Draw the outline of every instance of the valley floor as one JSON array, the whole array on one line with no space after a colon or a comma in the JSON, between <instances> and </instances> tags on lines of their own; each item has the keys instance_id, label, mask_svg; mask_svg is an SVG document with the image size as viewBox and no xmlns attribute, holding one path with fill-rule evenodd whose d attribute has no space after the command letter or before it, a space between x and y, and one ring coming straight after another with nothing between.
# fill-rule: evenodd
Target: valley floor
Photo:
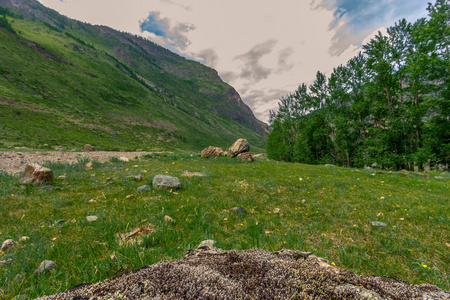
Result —
<instances>
[{"instance_id":1,"label":"valley floor","mask_svg":"<svg viewBox=\"0 0 450 300\"><path fill-rule=\"evenodd\" d=\"M41 164L47 161L67 163L76 163L80 160L87 159L94 161L105 162L114 157L118 158L121 157L125 157L129 159L133 159L137 156L154 153L142 151L136 152L120 152L100 151L86 152L88 151L78 152L70 152L56 151L42 152L32 151L27 150L23 152L7 151L0 151L0 170L4 171L10 174L15 174L24 170L26 163L36 163Z\"/></svg>"}]
</instances>

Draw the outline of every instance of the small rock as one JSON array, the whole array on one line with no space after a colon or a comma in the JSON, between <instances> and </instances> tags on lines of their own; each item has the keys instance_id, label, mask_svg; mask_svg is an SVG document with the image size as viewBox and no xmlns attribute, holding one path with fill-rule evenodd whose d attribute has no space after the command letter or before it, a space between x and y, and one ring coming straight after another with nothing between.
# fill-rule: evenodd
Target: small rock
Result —
<instances>
[{"instance_id":1,"label":"small rock","mask_svg":"<svg viewBox=\"0 0 450 300\"><path fill-rule=\"evenodd\" d=\"M91 162L89 162L85 164L85 167L88 169L92 169L93 165L93 163Z\"/></svg>"},{"instance_id":2,"label":"small rock","mask_svg":"<svg viewBox=\"0 0 450 300\"><path fill-rule=\"evenodd\" d=\"M164 220L167 222L174 222L174 219L167 215L165 215Z\"/></svg>"},{"instance_id":3,"label":"small rock","mask_svg":"<svg viewBox=\"0 0 450 300\"><path fill-rule=\"evenodd\" d=\"M150 191L151 189L149 185L144 185L137 188L138 193L139 192L143 192Z\"/></svg>"},{"instance_id":4,"label":"small rock","mask_svg":"<svg viewBox=\"0 0 450 300\"><path fill-rule=\"evenodd\" d=\"M4 252L14 247L15 247L16 243L15 241L11 239L8 239L3 242L0 250L3 252Z\"/></svg>"},{"instance_id":5,"label":"small rock","mask_svg":"<svg viewBox=\"0 0 450 300\"><path fill-rule=\"evenodd\" d=\"M43 185L45 186L41 186L40 189L48 190L52 191L50 190L53 190L53 187L50 185Z\"/></svg>"},{"instance_id":6,"label":"small rock","mask_svg":"<svg viewBox=\"0 0 450 300\"><path fill-rule=\"evenodd\" d=\"M245 215L246 213L244 208L242 207L234 207L230 209L230 212L235 212L233 213L239 212L241 215Z\"/></svg>"},{"instance_id":7,"label":"small rock","mask_svg":"<svg viewBox=\"0 0 450 300\"><path fill-rule=\"evenodd\" d=\"M6 260L0 261L0 267L2 265L11 264L12 263L12 259L10 259Z\"/></svg>"},{"instance_id":8,"label":"small rock","mask_svg":"<svg viewBox=\"0 0 450 300\"><path fill-rule=\"evenodd\" d=\"M108 245L104 242L94 241L95 244L99 246L106 246Z\"/></svg>"},{"instance_id":9,"label":"small rock","mask_svg":"<svg viewBox=\"0 0 450 300\"><path fill-rule=\"evenodd\" d=\"M87 202L91 203L95 203L98 202L94 199L91 199Z\"/></svg>"},{"instance_id":10,"label":"small rock","mask_svg":"<svg viewBox=\"0 0 450 300\"><path fill-rule=\"evenodd\" d=\"M325 164L326 167L335 167L335 165L331 164Z\"/></svg>"},{"instance_id":11,"label":"small rock","mask_svg":"<svg viewBox=\"0 0 450 300\"><path fill-rule=\"evenodd\" d=\"M123 183L128 183L129 182L128 179L124 178L122 180Z\"/></svg>"},{"instance_id":12,"label":"small rock","mask_svg":"<svg viewBox=\"0 0 450 300\"><path fill-rule=\"evenodd\" d=\"M140 181L142 180L142 175L140 174L136 176L134 176L134 178L135 180Z\"/></svg>"},{"instance_id":13,"label":"small rock","mask_svg":"<svg viewBox=\"0 0 450 300\"><path fill-rule=\"evenodd\" d=\"M119 157L119 160L125 162L129 162L129 159L126 157Z\"/></svg>"},{"instance_id":14,"label":"small rock","mask_svg":"<svg viewBox=\"0 0 450 300\"><path fill-rule=\"evenodd\" d=\"M195 177L201 177L206 176L202 173L198 172L194 172L184 171L181 175L181 176L190 177L188 178Z\"/></svg>"},{"instance_id":15,"label":"small rock","mask_svg":"<svg viewBox=\"0 0 450 300\"><path fill-rule=\"evenodd\" d=\"M198 248L207 246L208 247L211 249L214 249L215 248L214 245L216 242L213 240L205 240L201 242L197 247Z\"/></svg>"},{"instance_id":16,"label":"small rock","mask_svg":"<svg viewBox=\"0 0 450 300\"><path fill-rule=\"evenodd\" d=\"M22 236L19 240L19 242L23 242L26 241L30 239L30 237L26 236Z\"/></svg>"},{"instance_id":17,"label":"small rock","mask_svg":"<svg viewBox=\"0 0 450 300\"><path fill-rule=\"evenodd\" d=\"M241 161L253 162L255 161L251 154L247 152L242 152L244 153L240 153L236 156L239 157L243 160Z\"/></svg>"},{"instance_id":18,"label":"small rock","mask_svg":"<svg viewBox=\"0 0 450 300\"><path fill-rule=\"evenodd\" d=\"M56 267L56 263L54 261L48 260L44 260L35 271L36 274L40 274L44 272L55 268Z\"/></svg>"},{"instance_id":19,"label":"small rock","mask_svg":"<svg viewBox=\"0 0 450 300\"><path fill-rule=\"evenodd\" d=\"M98 220L98 217L96 216L87 216L86 219L88 222L93 222Z\"/></svg>"},{"instance_id":20,"label":"small rock","mask_svg":"<svg viewBox=\"0 0 450 300\"><path fill-rule=\"evenodd\" d=\"M61 175L57 177L59 178L58 179L66 180L65 179L67 178L66 175Z\"/></svg>"},{"instance_id":21,"label":"small rock","mask_svg":"<svg viewBox=\"0 0 450 300\"><path fill-rule=\"evenodd\" d=\"M81 149L81 150L86 151L94 151L95 149L95 147L89 144L85 144Z\"/></svg>"},{"instance_id":22,"label":"small rock","mask_svg":"<svg viewBox=\"0 0 450 300\"><path fill-rule=\"evenodd\" d=\"M375 226L386 227L387 225L385 223L376 221L372 221L374 222L371 222L371 225Z\"/></svg>"},{"instance_id":23,"label":"small rock","mask_svg":"<svg viewBox=\"0 0 450 300\"><path fill-rule=\"evenodd\" d=\"M131 195L127 195L126 198L127 199L134 197L134 196L132 193Z\"/></svg>"},{"instance_id":24,"label":"small rock","mask_svg":"<svg viewBox=\"0 0 450 300\"><path fill-rule=\"evenodd\" d=\"M20 181L21 184L35 184L40 185L44 183L51 183L53 179L53 173L50 169L43 167L39 164L31 163L32 164L27 164L25 167L24 173Z\"/></svg>"},{"instance_id":25,"label":"small rock","mask_svg":"<svg viewBox=\"0 0 450 300\"><path fill-rule=\"evenodd\" d=\"M221 148L210 146L201 151L201 152L200 156L203 158L208 158L213 156L215 157L219 156L223 156L224 151Z\"/></svg>"},{"instance_id":26,"label":"small rock","mask_svg":"<svg viewBox=\"0 0 450 300\"><path fill-rule=\"evenodd\" d=\"M154 188L159 189L163 189L167 190L172 189L176 189L181 187L181 183L179 179L177 177L173 177L164 175L156 175L153 179L152 183Z\"/></svg>"},{"instance_id":27,"label":"small rock","mask_svg":"<svg viewBox=\"0 0 450 300\"><path fill-rule=\"evenodd\" d=\"M281 211L280 210L279 208L275 208L273 211L273 213L277 214Z\"/></svg>"}]
</instances>

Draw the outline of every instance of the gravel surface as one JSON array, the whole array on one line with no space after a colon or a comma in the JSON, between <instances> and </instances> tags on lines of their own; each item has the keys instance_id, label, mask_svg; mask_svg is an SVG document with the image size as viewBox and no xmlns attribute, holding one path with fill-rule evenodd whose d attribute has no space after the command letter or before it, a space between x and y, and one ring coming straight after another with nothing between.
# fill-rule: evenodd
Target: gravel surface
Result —
<instances>
[{"instance_id":1,"label":"gravel surface","mask_svg":"<svg viewBox=\"0 0 450 300\"><path fill-rule=\"evenodd\" d=\"M25 152L7 151L0 151L0 170L4 171L11 174L15 174L23 171L25 167L26 163L36 163L41 164L47 161L69 163L75 163L79 160L77 159L88 158L93 161L105 162L110 160L113 157L126 157L129 159L134 159L135 157L153 153L154 152L114 152L104 151L82 152L65 152L61 151L41 152L23 151Z\"/></svg>"}]
</instances>

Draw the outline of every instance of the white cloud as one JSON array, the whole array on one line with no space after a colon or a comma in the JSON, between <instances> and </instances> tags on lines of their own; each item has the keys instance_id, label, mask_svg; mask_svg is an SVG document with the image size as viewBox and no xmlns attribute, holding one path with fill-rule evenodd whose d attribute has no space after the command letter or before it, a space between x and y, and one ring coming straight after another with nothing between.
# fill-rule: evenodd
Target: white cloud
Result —
<instances>
[{"instance_id":1,"label":"white cloud","mask_svg":"<svg viewBox=\"0 0 450 300\"><path fill-rule=\"evenodd\" d=\"M119 30L141 35L173 49L181 54L195 59L215 68L223 79L234 86L259 119L268 121L268 110L276 108L280 97L296 89L299 84L312 82L317 71L321 71L329 75L334 67L344 63L359 51L361 43L376 27L357 34L353 31L345 30L348 19L342 17L338 26L329 26L336 23L335 7L331 5L324 5L323 1L339 1L337 0L316 0L314 4L310 1L290 0L275 1L267 0L160 0L156 1L138 0L129 1L117 0L64 0L64 4L58 0L41 0L43 4L55 9L68 16L91 23L105 25ZM139 23L148 18L152 12L166 27L166 37L140 30Z\"/></svg>"}]
</instances>

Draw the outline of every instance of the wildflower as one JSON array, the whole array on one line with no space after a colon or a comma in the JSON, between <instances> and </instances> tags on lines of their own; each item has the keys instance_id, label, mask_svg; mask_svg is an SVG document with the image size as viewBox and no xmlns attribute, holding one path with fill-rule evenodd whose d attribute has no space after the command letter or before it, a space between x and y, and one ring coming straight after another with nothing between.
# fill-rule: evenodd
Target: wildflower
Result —
<instances>
[{"instance_id":1,"label":"wildflower","mask_svg":"<svg viewBox=\"0 0 450 300\"><path fill-rule=\"evenodd\" d=\"M427 268L427 265L423 263L422 262L422 267Z\"/></svg>"},{"instance_id":2,"label":"wildflower","mask_svg":"<svg viewBox=\"0 0 450 300\"><path fill-rule=\"evenodd\" d=\"M331 263L335 266L337 265L333 262Z\"/></svg>"}]
</instances>

